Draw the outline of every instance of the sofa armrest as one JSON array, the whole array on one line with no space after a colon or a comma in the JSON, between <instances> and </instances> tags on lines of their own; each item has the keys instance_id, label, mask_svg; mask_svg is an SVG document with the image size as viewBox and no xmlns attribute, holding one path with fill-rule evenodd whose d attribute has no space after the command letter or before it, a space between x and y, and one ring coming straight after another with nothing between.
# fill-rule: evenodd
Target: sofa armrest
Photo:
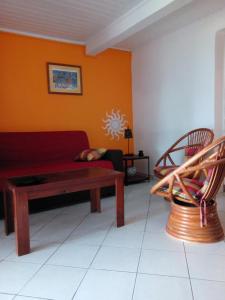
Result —
<instances>
[{"instance_id":1,"label":"sofa armrest","mask_svg":"<svg viewBox=\"0 0 225 300\"><path fill-rule=\"evenodd\" d=\"M109 150L108 150L102 158L102 159L106 160L110 160L112 163L115 170L123 172L123 154L122 150L116 149L111 149Z\"/></svg>"}]
</instances>

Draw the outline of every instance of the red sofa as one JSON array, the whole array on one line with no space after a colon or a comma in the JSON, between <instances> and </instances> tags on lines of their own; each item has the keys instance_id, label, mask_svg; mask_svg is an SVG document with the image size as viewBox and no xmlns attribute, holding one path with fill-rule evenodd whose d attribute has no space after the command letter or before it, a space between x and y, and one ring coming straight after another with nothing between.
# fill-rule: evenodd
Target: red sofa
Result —
<instances>
[{"instance_id":1,"label":"red sofa","mask_svg":"<svg viewBox=\"0 0 225 300\"><path fill-rule=\"evenodd\" d=\"M75 161L76 156L83 150L90 148L90 147L87 135L84 131L57 131L53 132L0 132L0 179L21 176L25 176L36 175L44 173L49 173L88 167L100 167L114 169L122 171L122 151L118 150L108 150L102 159L100 160L88 162L89 161Z\"/></svg>"}]
</instances>

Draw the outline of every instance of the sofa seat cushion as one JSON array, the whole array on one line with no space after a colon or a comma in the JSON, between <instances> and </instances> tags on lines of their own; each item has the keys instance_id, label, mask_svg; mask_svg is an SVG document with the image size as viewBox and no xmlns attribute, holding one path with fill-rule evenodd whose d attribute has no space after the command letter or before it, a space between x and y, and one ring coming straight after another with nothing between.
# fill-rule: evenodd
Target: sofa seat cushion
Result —
<instances>
[{"instance_id":1,"label":"sofa seat cushion","mask_svg":"<svg viewBox=\"0 0 225 300\"><path fill-rule=\"evenodd\" d=\"M52 173L57 172L77 169L81 168L98 167L110 169L114 169L111 161L105 160L97 160L99 161L95 161L87 162L89 161L81 162L68 161L60 162L55 162L39 164L27 164L20 165L18 164L13 166L7 167L0 167L0 178L6 178L24 176L29 176L43 174L48 173Z\"/></svg>"}]
</instances>

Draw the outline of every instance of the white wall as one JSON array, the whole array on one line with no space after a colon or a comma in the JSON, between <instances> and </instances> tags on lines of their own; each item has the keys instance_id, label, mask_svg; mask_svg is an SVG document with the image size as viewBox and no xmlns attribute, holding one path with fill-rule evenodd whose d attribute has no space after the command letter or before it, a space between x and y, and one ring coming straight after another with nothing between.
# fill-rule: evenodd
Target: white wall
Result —
<instances>
[{"instance_id":1,"label":"white wall","mask_svg":"<svg viewBox=\"0 0 225 300\"><path fill-rule=\"evenodd\" d=\"M225 30L221 30L216 34L215 51L215 115L215 124L214 129L215 127L215 131L219 136L225 134L225 129L224 125L225 125L224 113L225 99L224 94L225 96L225 81L224 83L225 77Z\"/></svg>"},{"instance_id":2,"label":"white wall","mask_svg":"<svg viewBox=\"0 0 225 300\"><path fill-rule=\"evenodd\" d=\"M145 45L136 49L133 53L133 103L135 146L137 150L141 148L150 155L152 168L161 154L179 137L189 130L200 127L204 127L215 128L215 114L221 113L221 107L215 104L216 93L215 92L215 49L216 33L225 27L225 9L218 13L194 23L171 34L157 40L152 41ZM220 101L219 96L216 101Z\"/></svg>"}]
</instances>

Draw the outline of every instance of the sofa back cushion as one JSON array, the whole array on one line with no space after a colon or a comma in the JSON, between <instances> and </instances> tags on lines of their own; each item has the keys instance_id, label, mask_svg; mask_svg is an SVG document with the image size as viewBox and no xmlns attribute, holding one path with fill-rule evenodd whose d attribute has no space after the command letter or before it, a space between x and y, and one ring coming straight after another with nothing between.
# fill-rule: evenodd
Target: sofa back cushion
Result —
<instances>
[{"instance_id":1,"label":"sofa back cushion","mask_svg":"<svg viewBox=\"0 0 225 300\"><path fill-rule=\"evenodd\" d=\"M73 160L75 156L79 154L83 150L89 148L89 144L87 134L83 131L56 131L52 132L0 132L0 166L3 165L35 164L36 163L50 161L64 161Z\"/></svg>"}]
</instances>

